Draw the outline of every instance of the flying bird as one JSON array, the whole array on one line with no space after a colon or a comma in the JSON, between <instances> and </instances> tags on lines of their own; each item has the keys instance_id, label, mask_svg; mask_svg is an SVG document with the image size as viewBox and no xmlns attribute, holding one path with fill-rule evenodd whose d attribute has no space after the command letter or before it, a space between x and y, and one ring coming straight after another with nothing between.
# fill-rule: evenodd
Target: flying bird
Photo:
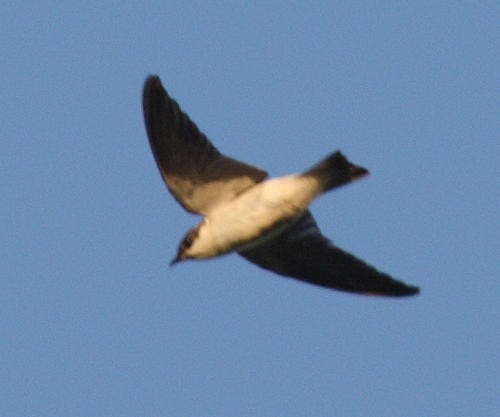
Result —
<instances>
[{"instance_id":1,"label":"flying bird","mask_svg":"<svg viewBox=\"0 0 500 417\"><path fill-rule=\"evenodd\" d=\"M418 293L420 289L397 280L337 247L321 233L308 207L314 198L323 193L364 177L369 172L364 168L353 164L338 150L302 173L269 179L265 171L221 154L168 94L157 76L149 76L145 82L143 93L143 111L146 129L152 151L162 177L172 195L186 211L203 216L203 220L185 235L171 264L190 259L205 259L236 252L252 263L281 275L324 287L348 292L392 296L406 296Z\"/></svg>"}]
</instances>

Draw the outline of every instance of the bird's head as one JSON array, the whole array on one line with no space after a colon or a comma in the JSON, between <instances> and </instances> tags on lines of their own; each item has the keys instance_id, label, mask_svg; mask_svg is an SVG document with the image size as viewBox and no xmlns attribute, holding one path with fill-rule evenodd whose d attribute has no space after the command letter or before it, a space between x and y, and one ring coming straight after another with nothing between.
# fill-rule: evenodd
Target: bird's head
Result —
<instances>
[{"instance_id":1,"label":"bird's head","mask_svg":"<svg viewBox=\"0 0 500 417\"><path fill-rule=\"evenodd\" d=\"M206 222L203 221L187 233L183 238L179 244L176 257L170 263L171 266L181 261L189 259L201 259L210 257L216 255L213 253L214 249L211 241L208 237Z\"/></svg>"}]
</instances>

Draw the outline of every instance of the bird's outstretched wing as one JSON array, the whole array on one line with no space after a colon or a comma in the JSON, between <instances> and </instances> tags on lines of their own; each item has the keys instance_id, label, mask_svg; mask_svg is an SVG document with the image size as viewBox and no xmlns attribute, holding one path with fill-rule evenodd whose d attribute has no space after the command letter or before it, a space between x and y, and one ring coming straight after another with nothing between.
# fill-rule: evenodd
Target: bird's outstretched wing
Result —
<instances>
[{"instance_id":1,"label":"bird's outstretched wing","mask_svg":"<svg viewBox=\"0 0 500 417\"><path fill-rule=\"evenodd\" d=\"M238 253L251 262L282 275L325 287L349 292L391 296L406 296L419 293L419 289L396 280L384 273L377 271L376 269L350 254L334 246L328 239L323 236L310 212L306 211L296 222L278 235L273 237L256 247Z\"/></svg>"},{"instance_id":2,"label":"bird's outstretched wing","mask_svg":"<svg viewBox=\"0 0 500 417\"><path fill-rule=\"evenodd\" d=\"M205 215L214 207L221 202L228 201L245 189L263 180L268 174L264 171L221 154L166 92L158 76L149 76L145 83L143 93L143 109L145 124L152 151L161 174L169 190L180 204L187 210L194 213Z\"/></svg>"}]
</instances>

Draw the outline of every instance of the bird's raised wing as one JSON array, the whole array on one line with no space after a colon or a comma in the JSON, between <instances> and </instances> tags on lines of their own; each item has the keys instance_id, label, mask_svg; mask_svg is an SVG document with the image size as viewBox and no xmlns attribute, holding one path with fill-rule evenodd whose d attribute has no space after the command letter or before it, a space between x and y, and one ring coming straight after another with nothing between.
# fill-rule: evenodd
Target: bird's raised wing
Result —
<instances>
[{"instance_id":1,"label":"bird's raised wing","mask_svg":"<svg viewBox=\"0 0 500 417\"><path fill-rule=\"evenodd\" d=\"M240 252L241 256L263 268L270 270L282 275L325 287L349 292L391 296L406 296L419 293L419 289L396 280L384 273L377 271L376 269L350 254L334 246L328 239L323 236L310 212L306 211L293 225L256 247Z\"/></svg>"},{"instance_id":2,"label":"bird's raised wing","mask_svg":"<svg viewBox=\"0 0 500 417\"><path fill-rule=\"evenodd\" d=\"M145 83L143 93L143 109L145 124L152 151L161 174L169 190L180 204L187 210L194 213L205 215L214 207L221 202L228 201L245 189L263 180L268 174L264 171L221 154L166 92L158 76L149 76Z\"/></svg>"}]
</instances>

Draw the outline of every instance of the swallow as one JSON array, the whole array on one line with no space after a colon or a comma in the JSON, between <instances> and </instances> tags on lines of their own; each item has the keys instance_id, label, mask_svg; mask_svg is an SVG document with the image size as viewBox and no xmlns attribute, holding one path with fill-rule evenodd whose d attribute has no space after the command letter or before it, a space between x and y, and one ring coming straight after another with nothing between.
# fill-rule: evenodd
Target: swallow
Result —
<instances>
[{"instance_id":1,"label":"swallow","mask_svg":"<svg viewBox=\"0 0 500 417\"><path fill-rule=\"evenodd\" d=\"M203 220L183 237L171 265L189 259L207 259L234 252L260 267L281 275L319 286L354 293L393 296L406 296L418 294L419 288L395 279L339 248L323 235L308 208L311 202L320 194L360 179L368 174L368 170L352 163L338 150L302 173L269 179L266 171L221 154L164 88L159 77L151 75L146 79L143 91L143 115L150 146L161 175L170 193L186 211L203 216Z\"/></svg>"}]
</instances>

